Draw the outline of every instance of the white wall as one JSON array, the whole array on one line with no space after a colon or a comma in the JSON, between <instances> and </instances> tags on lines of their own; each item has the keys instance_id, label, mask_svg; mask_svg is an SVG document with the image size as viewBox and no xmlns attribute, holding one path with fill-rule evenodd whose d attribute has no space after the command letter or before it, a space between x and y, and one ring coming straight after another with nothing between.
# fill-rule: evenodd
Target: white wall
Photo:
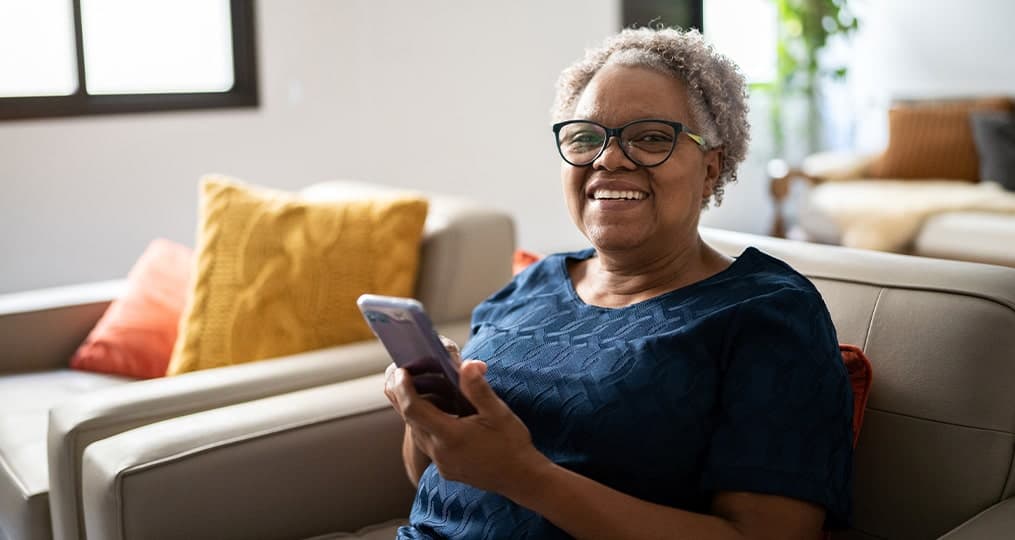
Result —
<instances>
[{"instance_id":1,"label":"white wall","mask_svg":"<svg viewBox=\"0 0 1015 540\"><path fill-rule=\"evenodd\" d=\"M559 163L548 126L555 79L561 69L619 27L618 0L495 1L446 0L406 1L392 0L262 0L257 2L262 106L256 110L144 114L0 123L0 293L123 276L151 238L162 236L193 246L196 220L198 176L219 171L274 188L296 189L315 181L343 177L470 195L512 212L517 219L521 246L548 251L582 244L567 217L559 189ZM392 132L405 137L414 144L399 148L386 142Z\"/></svg>"}]
</instances>

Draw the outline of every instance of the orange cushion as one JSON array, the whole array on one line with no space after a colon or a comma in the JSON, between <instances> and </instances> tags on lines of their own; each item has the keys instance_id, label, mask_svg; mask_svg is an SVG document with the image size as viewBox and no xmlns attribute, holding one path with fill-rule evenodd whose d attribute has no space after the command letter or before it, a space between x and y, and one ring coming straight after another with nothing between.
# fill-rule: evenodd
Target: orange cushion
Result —
<instances>
[{"instance_id":1,"label":"orange cushion","mask_svg":"<svg viewBox=\"0 0 1015 540\"><path fill-rule=\"evenodd\" d=\"M532 252L520 249L517 249L513 255L513 263L512 267L514 276L518 274L537 261L543 256Z\"/></svg>"},{"instance_id":2,"label":"orange cushion","mask_svg":"<svg viewBox=\"0 0 1015 540\"><path fill-rule=\"evenodd\" d=\"M870 361L859 347L846 344L840 344L840 351L852 385L854 413L853 418L854 448L858 440L863 421L864 412L872 382L872 369Z\"/></svg>"},{"instance_id":3,"label":"orange cushion","mask_svg":"<svg viewBox=\"0 0 1015 540\"><path fill-rule=\"evenodd\" d=\"M192 250L163 238L152 241L129 273L125 295L113 302L84 342L72 357L70 365L75 369L122 375L137 378L152 378L164 376L170 359L187 293L193 258Z\"/></svg>"},{"instance_id":4,"label":"orange cushion","mask_svg":"<svg viewBox=\"0 0 1015 540\"><path fill-rule=\"evenodd\" d=\"M972 132L970 117L971 111L1011 111L1013 106L1011 99L998 97L969 100L916 102L897 105L889 111L889 139L885 153L872 163L869 170L869 176L880 178L907 179L955 179L979 182L979 159Z\"/></svg>"}]
</instances>

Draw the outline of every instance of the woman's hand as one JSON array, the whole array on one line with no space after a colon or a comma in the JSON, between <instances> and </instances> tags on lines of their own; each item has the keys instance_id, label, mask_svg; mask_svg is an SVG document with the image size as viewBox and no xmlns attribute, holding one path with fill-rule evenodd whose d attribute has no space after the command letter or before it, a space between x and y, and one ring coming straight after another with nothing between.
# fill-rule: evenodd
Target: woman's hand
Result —
<instances>
[{"instance_id":1,"label":"woman's hand","mask_svg":"<svg viewBox=\"0 0 1015 540\"><path fill-rule=\"evenodd\" d=\"M411 483L416 487L424 471L431 461L428 455L424 454L415 444L411 427L406 424L402 448L403 461L407 476ZM384 392L394 408L401 413L396 396L391 390L393 377L397 367L392 363L386 368L386 379ZM461 365L459 346L452 340L440 335L441 341L451 358L456 368ZM430 399L439 405L447 406L438 395L429 394L420 397Z\"/></svg>"},{"instance_id":2,"label":"woman's hand","mask_svg":"<svg viewBox=\"0 0 1015 540\"><path fill-rule=\"evenodd\" d=\"M486 364L480 361L470 360L460 366L460 381L462 394L473 404L478 413L465 417L455 417L444 412L415 391L411 376L403 369L389 369L385 392L408 426L407 437L410 432L414 445L434 462L443 478L449 480L465 483L484 490L505 494L530 489L533 477L540 468L551 463L532 444L529 431L521 421L495 393L485 380Z\"/></svg>"}]
</instances>

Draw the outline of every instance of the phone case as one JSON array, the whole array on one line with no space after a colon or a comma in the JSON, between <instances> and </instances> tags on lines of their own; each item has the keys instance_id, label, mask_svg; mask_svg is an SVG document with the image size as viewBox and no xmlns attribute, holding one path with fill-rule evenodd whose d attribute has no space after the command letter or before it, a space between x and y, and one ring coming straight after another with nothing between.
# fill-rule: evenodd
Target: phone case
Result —
<instances>
[{"instance_id":1,"label":"phone case","mask_svg":"<svg viewBox=\"0 0 1015 540\"><path fill-rule=\"evenodd\" d=\"M459 380L457 370L449 354L443 345L421 303L416 299L364 294L356 302L371 329L382 343L397 366L408 370L413 377L415 387L420 394L434 394L445 398L434 403L448 412L463 414L473 412L471 406L458 390Z\"/></svg>"}]
</instances>

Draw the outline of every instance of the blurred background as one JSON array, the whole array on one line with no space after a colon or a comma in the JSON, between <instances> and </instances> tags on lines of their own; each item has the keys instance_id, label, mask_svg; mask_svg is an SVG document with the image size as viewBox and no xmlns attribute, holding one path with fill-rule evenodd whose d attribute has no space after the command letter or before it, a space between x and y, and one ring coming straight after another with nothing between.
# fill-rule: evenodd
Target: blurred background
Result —
<instances>
[{"instance_id":1,"label":"blurred background","mask_svg":"<svg viewBox=\"0 0 1015 540\"><path fill-rule=\"evenodd\" d=\"M751 84L753 137L750 154L724 204L703 214L703 225L766 234L772 218L765 164L775 156L794 161L815 150L874 151L886 145L888 106L896 99L997 93L1015 95L1015 64L1010 25L1015 18L1015 2L1004 0L694 0L679 1L573 0L496 2L491 0L264 0L252 1L0 0L0 293L122 277L150 240L163 237L193 246L197 218L197 182L202 174L218 172L270 187L295 190L321 180L345 178L470 196L514 214L520 247L543 253L585 246L566 214L559 184L559 159L551 138L549 113L558 72L605 37L635 23L693 26L741 65Z\"/></svg>"}]
</instances>

